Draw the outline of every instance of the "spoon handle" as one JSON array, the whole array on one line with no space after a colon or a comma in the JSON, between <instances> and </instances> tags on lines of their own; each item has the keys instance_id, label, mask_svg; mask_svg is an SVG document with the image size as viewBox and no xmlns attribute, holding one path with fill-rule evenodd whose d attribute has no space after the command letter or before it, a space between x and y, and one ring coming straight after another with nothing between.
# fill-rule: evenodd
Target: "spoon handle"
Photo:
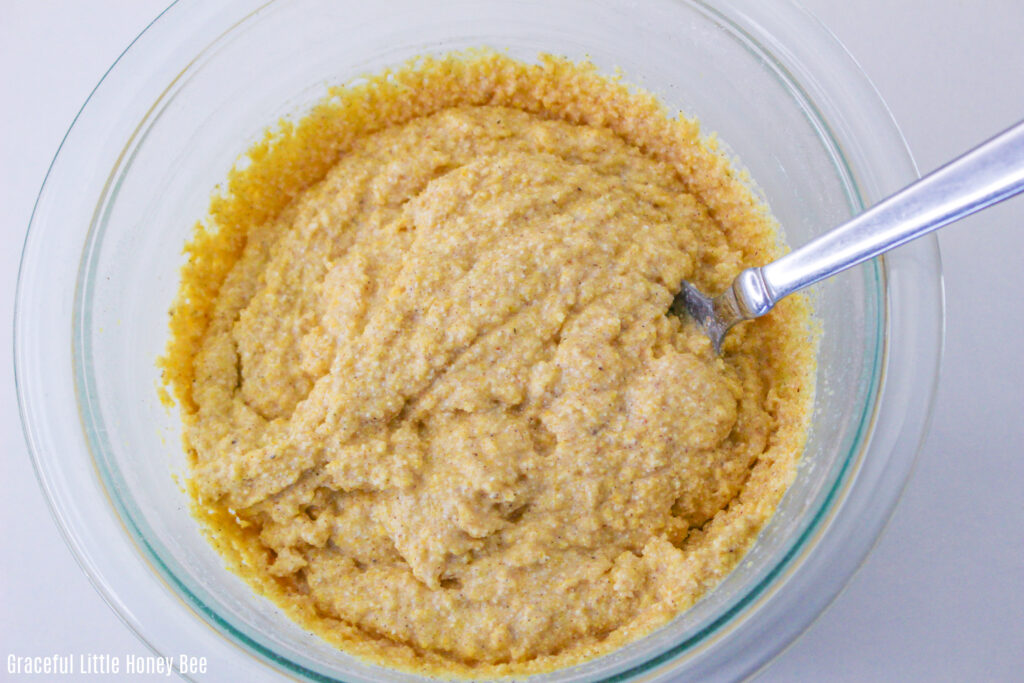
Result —
<instances>
[{"instance_id":1,"label":"spoon handle","mask_svg":"<svg viewBox=\"0 0 1024 683\"><path fill-rule=\"evenodd\" d=\"M749 269L738 278L734 288L741 308L752 317L765 313L780 299L796 291L1010 197L1024 190L1024 121L978 146L886 199L847 222L777 260L760 268Z\"/></svg>"}]
</instances>

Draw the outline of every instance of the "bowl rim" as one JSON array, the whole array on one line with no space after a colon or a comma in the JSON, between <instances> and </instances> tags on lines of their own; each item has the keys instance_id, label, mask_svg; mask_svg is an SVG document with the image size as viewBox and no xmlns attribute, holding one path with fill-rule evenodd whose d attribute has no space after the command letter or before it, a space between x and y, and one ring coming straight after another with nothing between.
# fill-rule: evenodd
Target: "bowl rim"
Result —
<instances>
[{"instance_id":1,"label":"bowl rim","mask_svg":"<svg viewBox=\"0 0 1024 683\"><path fill-rule=\"evenodd\" d=\"M51 164L34 207L23 249L16 292L14 337L15 383L23 428L36 475L55 520L76 560L101 595L136 635L154 651L159 652L145 634L145 628L132 617L132 610L118 598L113 583L90 557L90 552L81 542L81 536L75 530L54 479L54 464L40 433L45 413L40 412L39 397L40 387L34 386L26 369L34 362L27 359L33 350L34 327L27 318L32 293L28 284L38 264L30 262L38 252L39 234L46 202L54 201L51 178L81 117L102 87L118 69L124 70L125 57L147 33L172 11L182 11L187 2L178 0L148 25L113 64L90 95L69 128ZM865 438L864 448L857 448L860 461L851 460L852 450L824 504L810 525L775 568L751 593L706 628L716 631L736 613L748 608L751 603L767 599L788 582L811 550L818 546L828 528L834 524L838 508L832 504L837 496L844 504L856 477L861 464L879 423L881 402L890 374L887 370L893 361L896 350L890 346L891 335L884 334L875 359L877 369L875 386L871 388L854 444L859 446ZM904 425L906 440L914 442L913 453L917 451L926 431L934 398L942 347L943 302L937 240L931 235L918 245L917 254L934 266L931 297L938 300L938 345L929 352L933 366L924 411ZM132 524L130 511L124 509L119 497L108 492L119 488L91 447L103 434L96 435L83 417L83 430L94 459L97 473L108 493L110 505L117 510L117 518L141 551L142 558L163 581L177 585L177 589L167 586L178 594L190 592L159 559L160 555L150 547L144 534ZM303 667L296 671L294 663L281 658L222 619L214 612L204 608L202 600L192 596L187 602L206 621L214 620L243 643L237 645L242 652L253 654L290 673L298 673L316 680L335 680ZM839 42L821 25L791 0L780 0L777 4L794 13L790 16L812 21L825 40L845 58L876 97L875 105L881 107L915 174L916 169L902 136L873 86ZM889 518L908 477L914 458L910 457L909 465L902 465L899 489L875 525L878 530L871 535L871 542L852 563L848 559L843 578L830 589L825 603L830 602L862 562L879 537L882 528ZM891 288L890 265L899 258L894 255L874 264L875 275L880 281L880 291L885 298L880 307L884 319L879 329L888 330L893 323L890 313L893 305ZM638 666L607 680L620 680L636 673L652 672L661 665L673 661L692 643L688 639ZM83 286L89 247L94 245L92 234L98 217L94 214L74 292L76 304L87 286ZM732 0L724 5L742 14L757 16L756 3L745 0ZM89 390L79 383L83 371L81 362L73 362L77 399L80 409ZM810 618L801 619L792 636L805 629L826 605L822 603ZM732 23L720 10L714 10L703 0L694 0L690 3L702 6ZM772 646L768 659L790 642L791 638ZM843 161L842 143L832 137ZM751 667L757 668L767 662L764 656ZM111 182L108 178L103 194L109 191ZM864 203L858 196L855 200L863 209ZM750 40L764 39L747 34ZM826 120L822 117L822 125L829 129ZM252 13L260 11L265 5L260 5ZM144 121L136 129L136 134L143 127ZM80 326L77 321L71 324L76 329ZM115 164L112 178L120 164ZM133 143L130 138L125 150ZM72 317L79 312L77 305ZM808 102L815 102L809 94Z\"/></svg>"}]
</instances>

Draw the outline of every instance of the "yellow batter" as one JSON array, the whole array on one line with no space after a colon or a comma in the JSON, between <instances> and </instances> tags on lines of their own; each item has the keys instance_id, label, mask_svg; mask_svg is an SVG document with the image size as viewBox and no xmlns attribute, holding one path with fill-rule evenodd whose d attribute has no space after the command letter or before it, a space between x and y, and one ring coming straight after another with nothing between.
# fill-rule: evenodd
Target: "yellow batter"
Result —
<instances>
[{"instance_id":1,"label":"yellow batter","mask_svg":"<svg viewBox=\"0 0 1024 683\"><path fill-rule=\"evenodd\" d=\"M172 341L163 365L183 409L195 510L234 569L309 628L345 649L394 667L471 676L540 672L601 654L643 635L689 606L734 566L774 508L790 479L805 436L814 362L805 302L789 300L769 317L734 330L720 359L694 324L665 314L682 279L711 291L721 290L742 267L774 257L778 240L768 217L692 121L669 119L653 99L596 74L592 68L547 57L532 67L490 52L418 62L354 88L340 89L297 125L286 124L254 148L197 232L172 320Z\"/></svg>"}]
</instances>

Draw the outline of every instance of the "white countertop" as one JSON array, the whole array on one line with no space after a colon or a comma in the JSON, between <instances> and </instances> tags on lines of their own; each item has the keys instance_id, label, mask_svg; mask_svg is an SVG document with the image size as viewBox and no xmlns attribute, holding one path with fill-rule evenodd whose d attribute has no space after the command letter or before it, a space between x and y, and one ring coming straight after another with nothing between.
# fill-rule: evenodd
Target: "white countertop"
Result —
<instances>
[{"instance_id":1,"label":"white countertop","mask_svg":"<svg viewBox=\"0 0 1024 683\"><path fill-rule=\"evenodd\" d=\"M1024 198L1018 198L940 233L947 300L946 350L932 428L902 500L877 548L832 607L761 675L760 681L1024 680L1024 352L1024 307L1017 278L1024 273ZM46 676L8 677L8 655L82 654L149 655L148 651L105 605L76 564L48 510L34 476L18 421L12 369L10 324L20 247L38 188L66 128L95 83L133 37L162 10L165 0L4 0L0 6L0 142L0 322L0 426L3 538L0 558L0 680L49 680ZM803 0L848 46L888 102L924 172L1024 117L1024 4L1017 0ZM159 680L164 677L120 676L134 680ZM218 680L231 680L231 672L223 669Z\"/></svg>"}]
</instances>

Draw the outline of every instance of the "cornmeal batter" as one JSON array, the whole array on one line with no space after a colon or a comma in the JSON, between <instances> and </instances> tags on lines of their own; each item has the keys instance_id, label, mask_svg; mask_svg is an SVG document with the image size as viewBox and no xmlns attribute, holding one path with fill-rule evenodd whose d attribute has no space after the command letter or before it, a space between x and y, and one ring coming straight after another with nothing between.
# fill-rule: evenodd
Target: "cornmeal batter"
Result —
<instances>
[{"instance_id":1,"label":"cornmeal batter","mask_svg":"<svg viewBox=\"0 0 1024 683\"><path fill-rule=\"evenodd\" d=\"M745 266L770 260L778 252L777 235L763 209L692 121L670 119L653 99L596 74L592 67L546 57L536 66L485 52L418 62L355 87L338 90L298 124L284 124L253 149L197 232L172 320L172 341L163 365L183 409L195 510L234 569L303 624L344 649L399 668L473 676L545 671L610 651L668 621L731 570L774 509L790 479L805 437L814 360L805 301L790 298L768 317L734 330L720 359L694 324L665 314L683 278L708 291L721 290Z\"/></svg>"}]
</instances>

